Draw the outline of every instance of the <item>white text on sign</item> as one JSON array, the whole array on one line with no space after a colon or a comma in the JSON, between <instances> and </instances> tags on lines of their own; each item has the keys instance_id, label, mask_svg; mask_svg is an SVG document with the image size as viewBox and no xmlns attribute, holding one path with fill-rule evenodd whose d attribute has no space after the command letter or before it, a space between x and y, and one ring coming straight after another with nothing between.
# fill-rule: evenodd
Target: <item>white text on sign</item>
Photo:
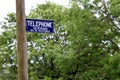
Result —
<instances>
[{"instance_id":1,"label":"white text on sign","mask_svg":"<svg viewBox=\"0 0 120 80\"><path fill-rule=\"evenodd\" d=\"M51 29L52 25L52 22L47 22L35 21L28 20L27 22L28 26L39 27L50 27Z\"/></svg>"}]
</instances>

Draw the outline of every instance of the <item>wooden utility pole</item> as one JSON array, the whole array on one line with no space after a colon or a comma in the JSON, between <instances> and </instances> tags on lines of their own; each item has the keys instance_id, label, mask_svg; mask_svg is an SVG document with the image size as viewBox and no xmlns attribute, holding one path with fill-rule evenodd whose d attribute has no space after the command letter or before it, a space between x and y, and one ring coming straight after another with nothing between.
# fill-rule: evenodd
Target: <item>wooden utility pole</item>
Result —
<instances>
[{"instance_id":1,"label":"wooden utility pole","mask_svg":"<svg viewBox=\"0 0 120 80\"><path fill-rule=\"evenodd\" d=\"M17 28L17 49L18 53L17 53L18 67L18 80L28 80L28 65L27 50L27 39L26 35L25 20L25 4L24 0L16 0L16 14Z\"/></svg>"}]
</instances>

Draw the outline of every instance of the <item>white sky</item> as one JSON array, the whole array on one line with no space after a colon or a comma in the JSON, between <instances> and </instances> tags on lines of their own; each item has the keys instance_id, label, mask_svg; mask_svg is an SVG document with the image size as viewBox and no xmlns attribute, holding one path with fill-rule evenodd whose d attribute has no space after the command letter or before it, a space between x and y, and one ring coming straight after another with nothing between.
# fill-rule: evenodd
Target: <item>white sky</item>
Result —
<instances>
[{"instance_id":1,"label":"white sky","mask_svg":"<svg viewBox=\"0 0 120 80\"><path fill-rule=\"evenodd\" d=\"M16 12L16 0L0 0L0 21L3 21L4 19L4 17L6 17L8 13L12 12ZM52 2L66 6L68 5L69 1L67 0L25 0L25 5L26 13L27 15L32 7L36 7L36 3L37 4L45 3L45 1L49 1Z\"/></svg>"}]
</instances>

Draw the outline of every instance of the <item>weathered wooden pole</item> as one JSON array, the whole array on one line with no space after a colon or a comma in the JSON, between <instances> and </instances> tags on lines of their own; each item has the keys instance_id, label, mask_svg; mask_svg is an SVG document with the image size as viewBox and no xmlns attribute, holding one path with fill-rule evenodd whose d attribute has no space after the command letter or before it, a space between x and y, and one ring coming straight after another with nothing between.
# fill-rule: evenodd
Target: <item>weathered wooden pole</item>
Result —
<instances>
[{"instance_id":1,"label":"weathered wooden pole","mask_svg":"<svg viewBox=\"0 0 120 80\"><path fill-rule=\"evenodd\" d=\"M27 50L27 39L26 35L25 20L25 4L24 0L16 0L16 15L17 29L17 49L18 53L17 53L18 67L18 80L28 80L28 65Z\"/></svg>"}]
</instances>

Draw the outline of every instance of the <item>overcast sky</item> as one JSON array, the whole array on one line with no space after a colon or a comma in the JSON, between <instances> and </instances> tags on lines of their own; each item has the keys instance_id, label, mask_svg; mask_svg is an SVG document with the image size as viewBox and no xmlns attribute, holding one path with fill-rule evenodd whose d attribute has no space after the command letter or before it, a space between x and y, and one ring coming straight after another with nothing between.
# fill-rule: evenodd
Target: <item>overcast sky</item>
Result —
<instances>
[{"instance_id":1,"label":"overcast sky","mask_svg":"<svg viewBox=\"0 0 120 80\"><path fill-rule=\"evenodd\" d=\"M7 14L11 12L16 12L16 0L0 0L0 21L2 21ZM69 1L67 0L25 0L25 5L26 13L27 15L32 7L34 7L32 8L36 7L36 3L37 4L45 3L45 1L49 1L52 2L66 6L68 5Z\"/></svg>"}]
</instances>

